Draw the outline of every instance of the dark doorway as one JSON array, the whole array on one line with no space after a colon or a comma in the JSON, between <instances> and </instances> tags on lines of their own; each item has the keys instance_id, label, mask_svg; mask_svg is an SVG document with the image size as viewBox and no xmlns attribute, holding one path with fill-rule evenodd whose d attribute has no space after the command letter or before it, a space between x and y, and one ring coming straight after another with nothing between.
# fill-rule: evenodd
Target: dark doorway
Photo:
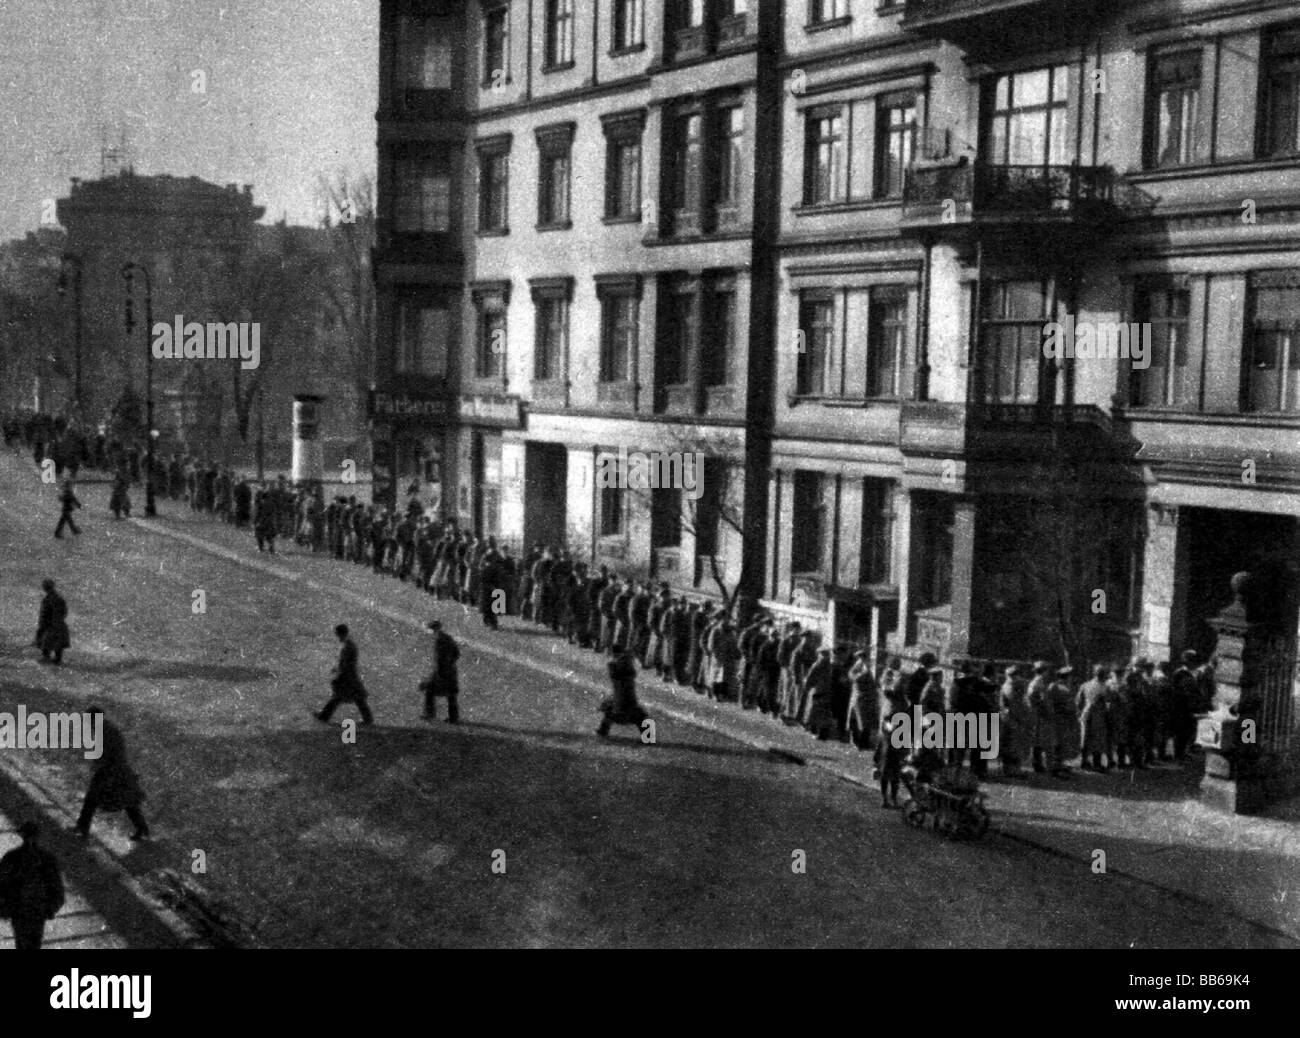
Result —
<instances>
[{"instance_id":1,"label":"dark doorway","mask_svg":"<svg viewBox=\"0 0 1300 1038\"><path fill-rule=\"evenodd\" d=\"M537 542L556 547L564 545L567 540L567 450L563 444L529 442L525 446L524 533L526 543L530 545Z\"/></svg>"}]
</instances>

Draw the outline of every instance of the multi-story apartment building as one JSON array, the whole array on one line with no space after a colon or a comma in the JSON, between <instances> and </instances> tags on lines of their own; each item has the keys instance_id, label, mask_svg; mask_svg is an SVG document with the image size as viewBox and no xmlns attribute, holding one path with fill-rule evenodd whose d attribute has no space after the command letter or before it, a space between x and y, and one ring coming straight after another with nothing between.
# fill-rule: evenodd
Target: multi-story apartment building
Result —
<instances>
[{"instance_id":1,"label":"multi-story apartment building","mask_svg":"<svg viewBox=\"0 0 1300 1038\"><path fill-rule=\"evenodd\" d=\"M762 157L778 129L777 6L741 2L669 5L633 0L596 4L576 1L446 4L386 3L382 65L389 98L380 114L379 383L381 390L396 382L443 404L404 448L442 456L448 513L508 541L564 544L581 555L689 588L715 589L715 569L730 592L743 578L757 591L762 579L770 388L776 169ZM696 488L605 486L600 474L620 450L705 456Z\"/></svg>"},{"instance_id":2,"label":"multi-story apartment building","mask_svg":"<svg viewBox=\"0 0 1300 1038\"><path fill-rule=\"evenodd\" d=\"M1248 611L1275 634L1268 672L1290 702L1300 599L1296 560L1300 472L1300 13L1287 1L815 0L793 3L507 0L447 6L386 4L388 69L444 69L452 94L402 122L381 122L382 212L445 211L446 237L392 262L380 284L437 283L448 312L427 335L454 388L456 512L512 539L565 541L575 551L707 590L701 559L716 557L757 596L828 610L839 633L908 653L1087 660L1211 650L1233 572L1255 574ZM671 494L640 495L596 486L599 459L616 448L669 450L690 445L709 452L708 485L695 510ZM394 163L419 141L435 174L414 180ZM404 31L420 56L394 65Z\"/></svg>"}]
</instances>

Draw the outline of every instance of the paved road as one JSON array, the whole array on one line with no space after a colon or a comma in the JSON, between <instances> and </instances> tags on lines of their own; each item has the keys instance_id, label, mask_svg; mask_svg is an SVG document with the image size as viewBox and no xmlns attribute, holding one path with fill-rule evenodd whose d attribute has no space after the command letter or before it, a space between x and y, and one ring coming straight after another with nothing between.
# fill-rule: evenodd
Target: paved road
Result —
<instances>
[{"instance_id":1,"label":"paved road","mask_svg":"<svg viewBox=\"0 0 1300 1038\"><path fill-rule=\"evenodd\" d=\"M910 829L860 789L659 711L656 746L641 746L630 729L603 743L593 735L600 661L517 625L462 655L462 726L422 724L416 685L428 663L422 619L440 614L453 634L485 639L477 617L365 570L305 554L259 558L248 537L195 521L165 502L162 527L232 549L224 554L105 515L106 487L85 488L82 537L53 541L54 493L11 457L0 461L0 583L17 590L0 598L0 703L65 708L98 698L121 722L150 797L147 808L161 838L142 849L127 846L120 818L98 822L131 871L207 869L194 877L238 912L263 943L279 946L1210 946L1259 944L1260 935L1238 919L1006 840L956 845ZM341 620L352 625L378 721L352 744L309 716L323 701L336 651L330 628ZM43 576L58 580L70 602L74 647L62 669L42 667L27 647ZM85 777L83 762L53 753L3 751L74 804ZM199 589L207 610L193 611Z\"/></svg>"}]
</instances>

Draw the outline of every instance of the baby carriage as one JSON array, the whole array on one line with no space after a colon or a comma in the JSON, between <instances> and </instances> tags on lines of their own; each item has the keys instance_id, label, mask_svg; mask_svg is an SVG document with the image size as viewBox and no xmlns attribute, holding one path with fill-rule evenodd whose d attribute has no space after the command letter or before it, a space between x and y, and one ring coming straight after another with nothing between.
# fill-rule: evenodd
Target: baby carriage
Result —
<instances>
[{"instance_id":1,"label":"baby carriage","mask_svg":"<svg viewBox=\"0 0 1300 1038\"><path fill-rule=\"evenodd\" d=\"M935 752L923 750L909 758L902 771L902 780L910 795L903 807L903 818L917 828L928 827L954 839L979 839L987 830L991 821L976 776L967 769L942 765Z\"/></svg>"}]
</instances>

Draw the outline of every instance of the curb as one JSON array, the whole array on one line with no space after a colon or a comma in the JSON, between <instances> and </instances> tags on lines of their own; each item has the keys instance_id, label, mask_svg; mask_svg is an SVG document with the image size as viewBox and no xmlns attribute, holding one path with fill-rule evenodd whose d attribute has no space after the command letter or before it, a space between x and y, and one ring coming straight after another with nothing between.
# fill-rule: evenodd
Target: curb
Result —
<instances>
[{"instance_id":1,"label":"curb","mask_svg":"<svg viewBox=\"0 0 1300 1038\"><path fill-rule=\"evenodd\" d=\"M173 936L178 949L207 949L213 946L177 914L157 901L144 880L127 870L100 839L93 834L84 841L86 858L110 880L131 896L140 910L144 911ZM34 779L27 775L11 762L0 760L0 781L7 781L54 827L64 831L73 820L72 812Z\"/></svg>"}]
</instances>

